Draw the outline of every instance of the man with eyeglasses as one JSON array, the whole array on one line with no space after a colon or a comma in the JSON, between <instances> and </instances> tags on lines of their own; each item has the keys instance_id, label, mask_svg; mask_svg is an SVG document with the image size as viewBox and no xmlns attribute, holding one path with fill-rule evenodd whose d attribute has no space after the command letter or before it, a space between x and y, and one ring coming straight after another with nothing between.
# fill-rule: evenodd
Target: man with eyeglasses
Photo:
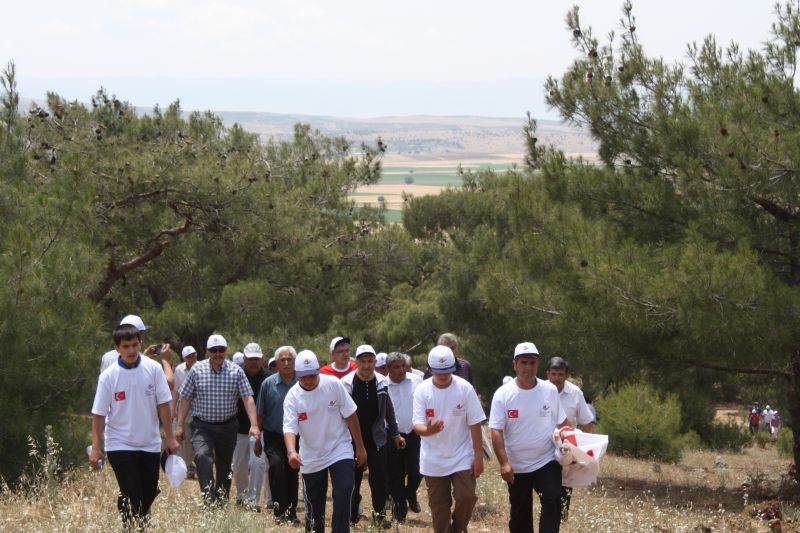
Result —
<instances>
[{"instance_id":1,"label":"man with eyeglasses","mask_svg":"<svg viewBox=\"0 0 800 533\"><path fill-rule=\"evenodd\" d=\"M195 462L199 483L207 504L227 502L231 482L230 477L232 458L236 443L238 426L237 413L237 400L241 397L250 423L249 435L258 440L260 436L258 426L253 391L242 369L226 359L227 343L223 336L214 334L206 341L209 358L194 365L180 391L181 401L177 424L176 437L181 440L185 438L183 425L190 408L193 417L191 441L195 451ZM216 464L216 478L213 472Z\"/></svg>"},{"instance_id":2,"label":"man with eyeglasses","mask_svg":"<svg viewBox=\"0 0 800 533\"><path fill-rule=\"evenodd\" d=\"M343 337L339 336L332 339L330 345L330 351L332 359L331 363L320 368L320 373L324 375L330 375L340 379L356 370L357 366L350 358L351 350L351 341L349 337Z\"/></svg>"}]
</instances>

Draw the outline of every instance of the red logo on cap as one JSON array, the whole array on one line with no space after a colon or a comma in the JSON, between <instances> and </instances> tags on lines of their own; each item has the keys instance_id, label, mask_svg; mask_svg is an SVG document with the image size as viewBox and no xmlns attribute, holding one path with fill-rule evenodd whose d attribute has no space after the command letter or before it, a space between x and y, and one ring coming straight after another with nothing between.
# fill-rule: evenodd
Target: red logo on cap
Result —
<instances>
[{"instance_id":1,"label":"red logo on cap","mask_svg":"<svg viewBox=\"0 0 800 533\"><path fill-rule=\"evenodd\" d=\"M298 420L301 421L306 421L308 418L307 412L300 412L298 416Z\"/></svg>"},{"instance_id":2,"label":"red logo on cap","mask_svg":"<svg viewBox=\"0 0 800 533\"><path fill-rule=\"evenodd\" d=\"M115 392L114 397L115 400L118 401L123 401L127 398L126 397L125 391L118 391L120 392Z\"/></svg>"},{"instance_id":3,"label":"red logo on cap","mask_svg":"<svg viewBox=\"0 0 800 533\"><path fill-rule=\"evenodd\" d=\"M430 408L431 409L426 409L426 417L431 418L435 417L434 416L434 409Z\"/></svg>"},{"instance_id":4,"label":"red logo on cap","mask_svg":"<svg viewBox=\"0 0 800 533\"><path fill-rule=\"evenodd\" d=\"M508 410L508 418L517 418L519 417L519 413L517 409L511 409L513 410Z\"/></svg>"}]
</instances>

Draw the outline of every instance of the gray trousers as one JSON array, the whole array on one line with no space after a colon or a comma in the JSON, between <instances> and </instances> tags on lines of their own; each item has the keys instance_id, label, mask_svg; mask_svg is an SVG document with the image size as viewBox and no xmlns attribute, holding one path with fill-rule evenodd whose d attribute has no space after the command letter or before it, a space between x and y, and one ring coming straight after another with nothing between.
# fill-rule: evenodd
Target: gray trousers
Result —
<instances>
[{"instance_id":1,"label":"gray trousers","mask_svg":"<svg viewBox=\"0 0 800 533\"><path fill-rule=\"evenodd\" d=\"M220 500L226 503L230 491L231 481L231 464L236 442L238 427L238 422L236 418L222 424L210 424L195 417L192 422L192 434L191 439L195 454L194 458L197 476L201 490L207 503L212 503ZM214 470L216 465L216 477Z\"/></svg>"}]
</instances>

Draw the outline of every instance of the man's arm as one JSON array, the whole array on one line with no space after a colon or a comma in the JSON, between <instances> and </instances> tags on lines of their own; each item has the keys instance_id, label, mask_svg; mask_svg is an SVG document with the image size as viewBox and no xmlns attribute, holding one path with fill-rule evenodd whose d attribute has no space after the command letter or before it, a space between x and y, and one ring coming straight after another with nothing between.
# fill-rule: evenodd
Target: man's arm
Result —
<instances>
[{"instance_id":1,"label":"man's arm","mask_svg":"<svg viewBox=\"0 0 800 533\"><path fill-rule=\"evenodd\" d=\"M249 435L255 437L257 441L260 440L260 434L258 421L256 412L256 408L254 400L252 395L243 397L243 403L247 414L251 424Z\"/></svg>"},{"instance_id":2,"label":"man's arm","mask_svg":"<svg viewBox=\"0 0 800 533\"><path fill-rule=\"evenodd\" d=\"M166 402L158 405L158 413L165 433L166 447L170 453L175 453L180 447L180 445L175 438L172 431L172 413L170 408L171 402Z\"/></svg>"},{"instance_id":3,"label":"man's arm","mask_svg":"<svg viewBox=\"0 0 800 533\"><path fill-rule=\"evenodd\" d=\"M297 434L290 432L284 432L284 441L287 452L287 458L291 467L298 470L303 464L301 456L296 450Z\"/></svg>"},{"instance_id":4,"label":"man's arm","mask_svg":"<svg viewBox=\"0 0 800 533\"><path fill-rule=\"evenodd\" d=\"M479 423L470 426L470 430L473 447L474 456L472 466L471 468L473 477L476 479L483 473L484 467L483 457L482 434L481 424Z\"/></svg>"},{"instance_id":5,"label":"man's arm","mask_svg":"<svg viewBox=\"0 0 800 533\"><path fill-rule=\"evenodd\" d=\"M355 412L346 418L347 424L356 447L356 465L361 466L367 462L367 454L364 446L357 415Z\"/></svg>"},{"instance_id":6,"label":"man's arm","mask_svg":"<svg viewBox=\"0 0 800 533\"><path fill-rule=\"evenodd\" d=\"M505 448L504 437L503 431L498 429L491 429L491 439L494 452L501 466L501 476L503 480L510 484L514 484L514 471L508 460Z\"/></svg>"},{"instance_id":7,"label":"man's arm","mask_svg":"<svg viewBox=\"0 0 800 533\"><path fill-rule=\"evenodd\" d=\"M184 432L184 426L185 420L188 414L191 401L180 401L179 404L179 410L176 430L175 432L175 436L177 440L184 440L185 437Z\"/></svg>"},{"instance_id":8,"label":"man's arm","mask_svg":"<svg viewBox=\"0 0 800 533\"><path fill-rule=\"evenodd\" d=\"M98 462L103 456L101 441L105 426L105 416L97 415L93 415L92 422L92 451L89 457L89 462L93 468L100 468Z\"/></svg>"}]
</instances>

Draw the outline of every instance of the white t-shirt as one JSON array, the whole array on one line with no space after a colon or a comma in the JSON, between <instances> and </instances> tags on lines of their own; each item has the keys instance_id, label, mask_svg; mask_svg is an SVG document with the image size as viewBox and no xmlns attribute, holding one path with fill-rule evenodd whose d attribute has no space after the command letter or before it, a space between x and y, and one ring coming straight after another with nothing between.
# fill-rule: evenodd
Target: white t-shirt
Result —
<instances>
[{"instance_id":1,"label":"white t-shirt","mask_svg":"<svg viewBox=\"0 0 800 533\"><path fill-rule=\"evenodd\" d=\"M338 378L320 373L318 386L311 391L304 390L299 382L290 388L284 400L283 432L300 435L300 453L303 463L299 471L304 474L318 472L343 459L352 459L354 455L352 441L346 419L356 412L356 405Z\"/></svg>"},{"instance_id":2,"label":"white t-shirt","mask_svg":"<svg viewBox=\"0 0 800 533\"><path fill-rule=\"evenodd\" d=\"M114 349L107 352L102 356L101 361L100 373L104 372L107 368L111 366L117 362L119 355L116 349Z\"/></svg>"},{"instance_id":3,"label":"white t-shirt","mask_svg":"<svg viewBox=\"0 0 800 533\"><path fill-rule=\"evenodd\" d=\"M594 422L594 417L586 402L583 394L580 388L569 381L565 381L563 389L559 394L559 398L561 406L570 422L574 425L584 425Z\"/></svg>"},{"instance_id":4,"label":"white t-shirt","mask_svg":"<svg viewBox=\"0 0 800 533\"><path fill-rule=\"evenodd\" d=\"M413 424L412 420L413 410L413 395L416 388L423 380L415 374L408 372L402 382L398 383L393 382L390 377L387 380L389 385L388 390L394 409L398 425L398 431L406 434L413 431Z\"/></svg>"},{"instance_id":5,"label":"white t-shirt","mask_svg":"<svg viewBox=\"0 0 800 533\"><path fill-rule=\"evenodd\" d=\"M420 473L426 476L439 477L448 476L454 473L470 469L474 457L470 426L481 423L485 418L479 399L472 385L467 381L453 374L451 384L442 390L434 385L432 379L427 379L417 386L413 398L413 424L426 424L430 417L435 421L444 420L444 430L434 435L422 437L420 455Z\"/></svg>"},{"instance_id":6,"label":"white t-shirt","mask_svg":"<svg viewBox=\"0 0 800 533\"><path fill-rule=\"evenodd\" d=\"M489 428L503 431L506 452L509 462L516 473L529 473L535 471L554 460L555 445L552 440L553 430L566 419L566 415L561 407L557 388L549 382L537 378L537 384L531 389L522 389L518 387L515 379L501 386L495 393L492 400L489 423Z\"/></svg>"},{"instance_id":7,"label":"white t-shirt","mask_svg":"<svg viewBox=\"0 0 800 533\"><path fill-rule=\"evenodd\" d=\"M92 409L94 415L106 416L105 431L105 451L127 450L153 452L161 452L161 442L157 406L171 401L172 397L161 365L140 354L140 363L136 368L126 369L117 364L110 367L100 375Z\"/></svg>"}]
</instances>

